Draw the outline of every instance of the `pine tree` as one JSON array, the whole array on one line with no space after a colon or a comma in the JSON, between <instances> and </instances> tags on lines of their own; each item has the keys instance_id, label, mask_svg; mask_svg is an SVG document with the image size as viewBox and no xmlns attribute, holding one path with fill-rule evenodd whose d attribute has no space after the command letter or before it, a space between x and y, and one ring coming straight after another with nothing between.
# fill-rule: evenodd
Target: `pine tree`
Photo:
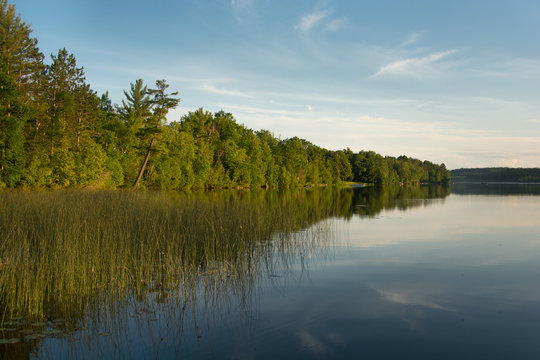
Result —
<instances>
[{"instance_id":1,"label":"pine tree","mask_svg":"<svg viewBox=\"0 0 540 360\"><path fill-rule=\"evenodd\" d=\"M19 184L22 178L25 164L24 141L24 126L29 114L29 107L23 104L21 95L17 90L15 79L8 75L6 65L0 62L0 187L4 186L13 187Z\"/></svg>"},{"instance_id":2,"label":"pine tree","mask_svg":"<svg viewBox=\"0 0 540 360\"><path fill-rule=\"evenodd\" d=\"M47 86L48 90L49 113L50 121L47 128L47 132L50 140L50 152L53 156L58 146L66 151L69 147L68 133L73 131L76 114L74 92L79 88L84 86L84 73L82 68L77 68L75 58L73 54L69 54L65 48L59 50L57 56L51 55L52 60L52 64L47 66L46 73L48 80Z\"/></svg>"},{"instance_id":3,"label":"pine tree","mask_svg":"<svg viewBox=\"0 0 540 360\"><path fill-rule=\"evenodd\" d=\"M147 118L152 115L152 103L148 88L144 83L142 79L138 79L134 83L130 84L130 88L129 92L124 90L125 100L122 100L121 106L117 106L117 110L119 122L116 127L117 146L120 154L119 160L121 164L125 178L125 182L133 184L139 172L141 160L144 156L144 150L140 146L139 132Z\"/></svg>"},{"instance_id":4,"label":"pine tree","mask_svg":"<svg viewBox=\"0 0 540 360\"><path fill-rule=\"evenodd\" d=\"M0 59L7 65L7 74L15 79L19 91L25 95L28 91L27 87L32 85L34 76L40 73L43 67L43 55L39 50L37 46L37 39L30 36L32 32L30 26L23 22L16 12L14 5L9 5L6 0L0 0Z\"/></svg>"},{"instance_id":5,"label":"pine tree","mask_svg":"<svg viewBox=\"0 0 540 360\"><path fill-rule=\"evenodd\" d=\"M46 80L44 84L47 88L48 114L47 135L49 142L49 152L53 174L53 181L60 185L68 185L76 183L86 184L96 179L100 174L106 160L104 152L100 145L96 143L101 125L101 112L97 95L85 81L84 71L82 67L78 67L74 55L68 53L65 48L59 50L57 56L51 55L52 63L45 69Z\"/></svg>"},{"instance_id":6,"label":"pine tree","mask_svg":"<svg viewBox=\"0 0 540 360\"><path fill-rule=\"evenodd\" d=\"M144 173L155 144L159 138L162 128L165 123L169 110L175 108L181 99L174 97L179 94L176 92L169 94L166 91L169 86L165 80L156 80L156 89L149 90L149 92L152 97L152 102L153 108L152 115L145 120L141 133L142 136L149 139L149 143L146 155L142 164L138 175L132 188L136 190Z\"/></svg>"},{"instance_id":7,"label":"pine tree","mask_svg":"<svg viewBox=\"0 0 540 360\"><path fill-rule=\"evenodd\" d=\"M120 114L128 127L134 129L139 129L151 115L152 101L150 97L150 92L146 85L145 86L142 79L137 79L134 84L130 84L130 93L124 90L124 94L127 100L122 100L122 105L119 109Z\"/></svg>"}]
</instances>

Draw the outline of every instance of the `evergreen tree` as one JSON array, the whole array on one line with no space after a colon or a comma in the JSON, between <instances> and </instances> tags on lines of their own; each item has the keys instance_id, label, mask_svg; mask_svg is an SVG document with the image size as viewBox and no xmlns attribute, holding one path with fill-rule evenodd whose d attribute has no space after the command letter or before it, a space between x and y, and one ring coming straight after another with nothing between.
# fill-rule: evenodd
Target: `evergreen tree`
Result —
<instances>
[{"instance_id":1,"label":"evergreen tree","mask_svg":"<svg viewBox=\"0 0 540 360\"><path fill-rule=\"evenodd\" d=\"M7 72L7 66L0 61L0 187L6 186L10 187L14 187L19 184L22 178L25 164L24 143L24 137L23 130L29 114L29 107L23 104L20 93L17 91L16 82Z\"/></svg>"},{"instance_id":2,"label":"evergreen tree","mask_svg":"<svg viewBox=\"0 0 540 360\"><path fill-rule=\"evenodd\" d=\"M46 67L47 89L48 87L47 97L49 106L48 121L46 132L49 142L49 149L53 183L62 186L78 183L81 177L78 161L82 158L78 155L81 151L81 135L87 135L86 130L91 130L90 118L96 116L98 111L98 100L96 95L85 82L83 67L77 67L76 60L73 54L69 54L65 48L59 50L57 55L51 55L52 63ZM91 151L99 151L91 139L86 136L85 143Z\"/></svg>"},{"instance_id":3,"label":"evergreen tree","mask_svg":"<svg viewBox=\"0 0 540 360\"><path fill-rule=\"evenodd\" d=\"M40 141L37 134L43 124L44 117L47 107L41 92L41 77L43 73L43 54L39 51L36 38L31 37L32 30L29 25L22 21L20 17L16 12L14 5L9 5L6 0L0 0L0 62L4 63L5 67L2 72L12 78L18 91L17 102L21 102L31 107L26 109L24 117L27 122L26 136L25 137L27 152L30 158L34 160L39 157L35 151ZM13 110L21 104L12 104L6 99L13 97L6 97L3 105L12 108L11 114L15 114ZM29 161L28 166L39 165L35 161ZM39 178L43 178L45 174L40 174ZM26 171L29 176L33 171Z\"/></svg>"},{"instance_id":4,"label":"evergreen tree","mask_svg":"<svg viewBox=\"0 0 540 360\"><path fill-rule=\"evenodd\" d=\"M151 116L152 100L150 97L150 91L144 83L142 79L137 79L134 83L130 84L130 93L124 90L125 100L122 100L122 106L117 110L122 117L128 128L138 130L147 120Z\"/></svg>"},{"instance_id":5,"label":"evergreen tree","mask_svg":"<svg viewBox=\"0 0 540 360\"><path fill-rule=\"evenodd\" d=\"M32 32L30 26L23 22L17 14L14 5L9 5L6 0L0 0L0 58L7 67L6 71L7 75L11 76L16 82L17 89L24 95L28 91L27 86L32 85L32 79L35 75L40 73L43 66L43 55L39 50L37 46L37 39L30 36Z\"/></svg>"},{"instance_id":6,"label":"evergreen tree","mask_svg":"<svg viewBox=\"0 0 540 360\"><path fill-rule=\"evenodd\" d=\"M169 86L165 80L156 80L156 89L149 90L149 93L152 97L152 104L153 108L152 115L145 119L141 133L145 138L149 138L149 143L146 155L142 164L138 175L133 186L134 190L137 188L143 175L149 160L150 156L155 144L159 138L169 110L175 108L181 99L175 97L179 92L175 92L170 94L166 92Z\"/></svg>"},{"instance_id":7,"label":"evergreen tree","mask_svg":"<svg viewBox=\"0 0 540 360\"><path fill-rule=\"evenodd\" d=\"M59 50L57 56L51 55L52 63L46 68L49 108L49 115L50 119L47 129L47 133L51 142L50 147L50 152L53 156L58 147L62 150L66 150L70 147L68 136L70 132L74 132L74 125L77 121L76 107L74 94L76 90L84 86L84 73L82 68L77 68L75 58L73 54L68 54L67 50L64 48Z\"/></svg>"}]
</instances>

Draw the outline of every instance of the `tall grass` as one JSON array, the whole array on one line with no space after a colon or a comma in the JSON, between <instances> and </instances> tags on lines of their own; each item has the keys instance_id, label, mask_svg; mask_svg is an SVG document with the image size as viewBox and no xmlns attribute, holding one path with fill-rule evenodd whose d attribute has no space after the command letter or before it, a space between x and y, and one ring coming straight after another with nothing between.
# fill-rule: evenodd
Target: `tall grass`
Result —
<instances>
[{"instance_id":1,"label":"tall grass","mask_svg":"<svg viewBox=\"0 0 540 360\"><path fill-rule=\"evenodd\" d=\"M158 292L164 296L176 294L186 302L197 293L195 289L203 282L204 294L210 299L217 296L224 282L233 283L234 291L249 292L261 267L272 265L274 256L278 251L284 262L291 261L287 257L302 253L301 248L307 244L305 240L293 242L294 234L302 234L301 230L346 208L350 211L351 193L328 189L313 191L298 191L282 194L251 191L247 192L220 192L203 195L199 194L160 192L86 191L77 190L48 192L6 192L0 194L0 315L4 321L18 315L34 319L58 316L62 317L79 316L92 304L109 300L117 301L128 294L143 296L149 292Z\"/></svg>"}]
</instances>

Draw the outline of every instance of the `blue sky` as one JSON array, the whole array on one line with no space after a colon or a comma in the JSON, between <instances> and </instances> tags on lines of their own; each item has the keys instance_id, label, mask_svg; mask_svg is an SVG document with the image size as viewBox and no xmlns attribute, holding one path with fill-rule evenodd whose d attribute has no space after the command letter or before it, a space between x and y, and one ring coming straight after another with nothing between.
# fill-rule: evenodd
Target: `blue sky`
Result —
<instances>
[{"instance_id":1,"label":"blue sky","mask_svg":"<svg viewBox=\"0 0 540 360\"><path fill-rule=\"evenodd\" d=\"M384 1L179 0L175 1L55 0L12 0L24 21L31 24L42 51L48 56L63 47L75 54L79 65L84 67L87 80L98 93L109 91L112 101L119 104L130 83L141 77L150 85L158 79L166 79L181 98L180 107L170 114L169 120L179 120L181 115L201 107L211 111L224 110L233 114L238 122L256 130L266 129L283 138L297 136L329 149L373 150L385 155L405 155L446 164L448 168L495 166L540 167L540 0L486 1Z\"/></svg>"}]
</instances>

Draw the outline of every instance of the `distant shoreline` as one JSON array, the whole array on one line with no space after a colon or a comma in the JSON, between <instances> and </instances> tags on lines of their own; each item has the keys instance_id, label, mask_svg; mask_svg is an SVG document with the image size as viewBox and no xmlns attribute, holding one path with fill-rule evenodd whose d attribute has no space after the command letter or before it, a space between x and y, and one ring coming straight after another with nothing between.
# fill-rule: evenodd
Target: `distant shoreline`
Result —
<instances>
[{"instance_id":1,"label":"distant shoreline","mask_svg":"<svg viewBox=\"0 0 540 360\"><path fill-rule=\"evenodd\" d=\"M536 184L540 183L540 168L507 168L499 167L497 168L492 167L488 168L464 168L451 170L451 177L453 183L462 182L496 183L505 184L515 183L520 184Z\"/></svg>"},{"instance_id":2,"label":"distant shoreline","mask_svg":"<svg viewBox=\"0 0 540 360\"><path fill-rule=\"evenodd\" d=\"M540 185L540 182L530 182L508 181L461 181L457 180L459 181L452 181L451 185L456 184L461 184L480 185Z\"/></svg>"}]
</instances>

